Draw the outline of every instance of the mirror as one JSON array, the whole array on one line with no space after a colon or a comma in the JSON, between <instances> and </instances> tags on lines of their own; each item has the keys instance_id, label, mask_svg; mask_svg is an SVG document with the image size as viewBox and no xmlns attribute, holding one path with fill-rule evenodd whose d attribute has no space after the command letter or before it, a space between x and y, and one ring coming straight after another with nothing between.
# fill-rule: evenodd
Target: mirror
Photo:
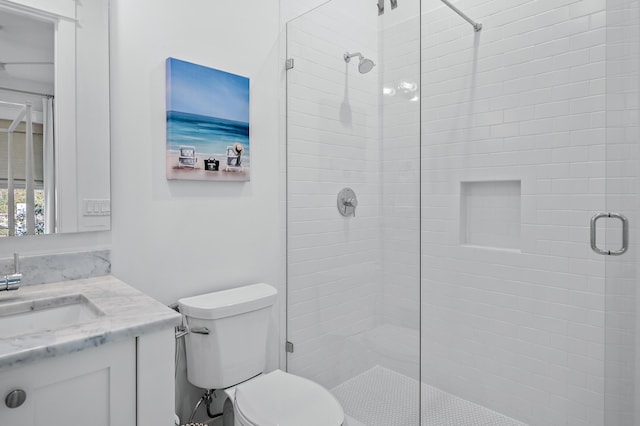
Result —
<instances>
[{"instance_id":1,"label":"mirror","mask_svg":"<svg viewBox=\"0 0 640 426\"><path fill-rule=\"evenodd\" d=\"M109 66L108 0L0 0L0 236L97 231L110 229Z\"/></svg>"}]
</instances>

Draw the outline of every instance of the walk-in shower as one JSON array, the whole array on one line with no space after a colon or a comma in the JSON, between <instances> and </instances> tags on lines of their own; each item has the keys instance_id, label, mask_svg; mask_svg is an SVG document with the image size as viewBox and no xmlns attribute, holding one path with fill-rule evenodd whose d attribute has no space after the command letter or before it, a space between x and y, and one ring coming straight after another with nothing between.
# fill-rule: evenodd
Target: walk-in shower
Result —
<instances>
[{"instance_id":1,"label":"walk-in shower","mask_svg":"<svg viewBox=\"0 0 640 426\"><path fill-rule=\"evenodd\" d=\"M375 64L371 59L365 58L362 54L358 52L354 53L350 53L346 52L348 53L344 53L343 57L346 63L349 63L353 57L359 57L358 69L361 74L365 74L372 70Z\"/></svg>"},{"instance_id":2,"label":"walk-in shower","mask_svg":"<svg viewBox=\"0 0 640 426\"><path fill-rule=\"evenodd\" d=\"M287 23L286 58L296 60L286 79L287 162L287 369L328 387L344 407L350 426L557 426L635 426L640 424L640 359L638 355L638 236L640 184L640 0L545 2L496 2L492 0L406 0L379 16L374 0L333 0ZM336 195L347 186L357 194L357 214L344 216L336 208ZM358 56L360 73L373 67L362 54L375 59L375 71L362 76L343 63Z\"/></svg>"}]
</instances>

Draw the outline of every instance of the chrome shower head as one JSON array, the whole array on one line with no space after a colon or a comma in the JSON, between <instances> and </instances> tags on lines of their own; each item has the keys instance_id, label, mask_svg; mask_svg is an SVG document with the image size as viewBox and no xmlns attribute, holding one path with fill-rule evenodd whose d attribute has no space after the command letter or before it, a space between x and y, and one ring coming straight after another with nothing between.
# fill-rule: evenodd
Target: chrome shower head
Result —
<instances>
[{"instance_id":1,"label":"chrome shower head","mask_svg":"<svg viewBox=\"0 0 640 426\"><path fill-rule=\"evenodd\" d=\"M358 67L359 72L363 74L367 73L372 70L375 65L373 61L369 59L363 58L361 58Z\"/></svg>"},{"instance_id":2,"label":"chrome shower head","mask_svg":"<svg viewBox=\"0 0 640 426\"><path fill-rule=\"evenodd\" d=\"M348 53L348 52L343 55L345 62L349 63L352 57L358 56L359 60L358 69L360 73L365 74L371 71L375 65L373 61L367 58L363 57L363 56L360 52L352 53Z\"/></svg>"}]
</instances>

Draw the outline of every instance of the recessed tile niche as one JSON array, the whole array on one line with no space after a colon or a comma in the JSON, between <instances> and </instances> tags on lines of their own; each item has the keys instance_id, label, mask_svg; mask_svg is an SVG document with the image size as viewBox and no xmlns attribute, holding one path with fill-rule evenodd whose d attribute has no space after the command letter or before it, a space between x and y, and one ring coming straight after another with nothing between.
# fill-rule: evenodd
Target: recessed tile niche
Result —
<instances>
[{"instance_id":1,"label":"recessed tile niche","mask_svg":"<svg viewBox=\"0 0 640 426\"><path fill-rule=\"evenodd\" d=\"M461 244L465 245L512 250L520 250L521 204L521 180L505 180L498 181L461 182L460 205Z\"/></svg>"}]
</instances>

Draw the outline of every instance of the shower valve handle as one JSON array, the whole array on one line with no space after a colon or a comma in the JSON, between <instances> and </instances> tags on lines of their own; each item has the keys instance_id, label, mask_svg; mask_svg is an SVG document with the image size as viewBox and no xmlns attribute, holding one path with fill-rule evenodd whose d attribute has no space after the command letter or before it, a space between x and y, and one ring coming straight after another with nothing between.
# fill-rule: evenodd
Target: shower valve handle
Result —
<instances>
[{"instance_id":1,"label":"shower valve handle","mask_svg":"<svg viewBox=\"0 0 640 426\"><path fill-rule=\"evenodd\" d=\"M344 188L338 195L337 206L340 213L344 216L348 216L353 215L355 218L355 210L358 205L358 201L355 192L350 188Z\"/></svg>"},{"instance_id":2,"label":"shower valve handle","mask_svg":"<svg viewBox=\"0 0 640 426\"><path fill-rule=\"evenodd\" d=\"M344 200L343 198L343 203L345 206L354 207L354 208L357 207L358 204L357 199L353 198L345 198Z\"/></svg>"}]
</instances>

